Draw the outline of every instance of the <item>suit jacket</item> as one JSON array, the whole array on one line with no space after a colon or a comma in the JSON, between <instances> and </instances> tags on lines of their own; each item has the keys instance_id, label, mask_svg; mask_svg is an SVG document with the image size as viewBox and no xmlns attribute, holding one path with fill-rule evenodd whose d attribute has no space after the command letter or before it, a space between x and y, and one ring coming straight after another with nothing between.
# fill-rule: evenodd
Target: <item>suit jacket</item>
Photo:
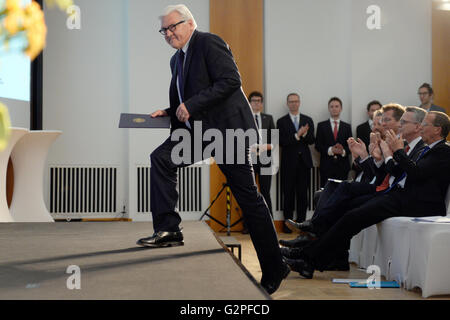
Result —
<instances>
[{"instance_id":1,"label":"suit jacket","mask_svg":"<svg viewBox=\"0 0 450 320\"><path fill-rule=\"evenodd\" d=\"M260 118L261 125L261 129L267 130L266 131L268 136L264 137L261 137L265 140L259 143L264 144L270 144L272 143L271 136L272 132L275 128L274 120L273 119L272 115L271 115L264 113L260 113L261 119ZM266 167L268 167L272 164L261 164L259 160L260 158L259 156L257 164ZM271 155L270 149L269 151L265 152L265 156L270 157Z\"/></svg>"},{"instance_id":2,"label":"suit jacket","mask_svg":"<svg viewBox=\"0 0 450 320\"><path fill-rule=\"evenodd\" d=\"M357 132L356 136L362 140L365 144L367 149L369 146L370 142L370 138L371 128L368 120L358 126L356 132Z\"/></svg>"},{"instance_id":3,"label":"suit jacket","mask_svg":"<svg viewBox=\"0 0 450 320\"><path fill-rule=\"evenodd\" d=\"M315 148L320 154L320 168L321 174L327 175L331 172L338 172L342 175L347 175L350 169L349 156L351 154L347 144L347 139L352 137L351 125L341 120L340 122L338 134L336 140L334 139L333 132L330 121L326 120L318 124L316 138ZM343 157L341 155L331 156L328 155L328 148L339 142L344 148L347 156Z\"/></svg>"},{"instance_id":4,"label":"suit jacket","mask_svg":"<svg viewBox=\"0 0 450 320\"><path fill-rule=\"evenodd\" d=\"M376 167L376 166L372 158L370 158L360 164L360 165L367 176L371 176L371 180L376 176L376 180L373 186L377 186L381 184L385 178L387 174L400 178L404 171L392 158L386 165L384 162L380 168ZM415 162L419 156L425 145L424 140L419 140L412 151L409 153L408 158Z\"/></svg>"},{"instance_id":5,"label":"suit jacket","mask_svg":"<svg viewBox=\"0 0 450 320\"><path fill-rule=\"evenodd\" d=\"M241 87L241 78L230 48L221 38L216 35L195 30L191 37L186 55L184 66L184 103L190 114L190 122L193 129L193 121L202 121L203 132L210 128L217 128L223 132L227 129L241 129L246 130L251 128L256 130L256 124L248 101ZM180 103L176 84L178 72L177 68L178 50L172 57L170 61L172 76L169 92L170 106L166 111L171 118L171 131L180 128L186 128L185 124L179 121L176 116L176 111Z\"/></svg>"},{"instance_id":6,"label":"suit jacket","mask_svg":"<svg viewBox=\"0 0 450 320\"><path fill-rule=\"evenodd\" d=\"M300 113L300 117L299 128L309 123L309 127L306 137L300 137L300 141L295 138L296 129L289 114L285 115L277 121L277 127L279 130L279 141L281 148L281 168L287 168L292 167L293 162L297 161L299 154L308 168L312 168L313 164L309 145L313 144L315 140L314 137L314 124L312 119L308 116Z\"/></svg>"},{"instance_id":7,"label":"suit jacket","mask_svg":"<svg viewBox=\"0 0 450 320\"><path fill-rule=\"evenodd\" d=\"M402 200L404 201L403 206L412 212L416 212L431 215L446 215L445 199L450 180L450 145L442 140L415 162L408 158L404 150L399 150L395 152L393 156L395 160L399 165L407 174Z\"/></svg>"},{"instance_id":8,"label":"suit jacket","mask_svg":"<svg viewBox=\"0 0 450 320\"><path fill-rule=\"evenodd\" d=\"M432 104L432 105L428 111L437 111L445 113L447 113L445 109L442 107Z\"/></svg>"}]
</instances>

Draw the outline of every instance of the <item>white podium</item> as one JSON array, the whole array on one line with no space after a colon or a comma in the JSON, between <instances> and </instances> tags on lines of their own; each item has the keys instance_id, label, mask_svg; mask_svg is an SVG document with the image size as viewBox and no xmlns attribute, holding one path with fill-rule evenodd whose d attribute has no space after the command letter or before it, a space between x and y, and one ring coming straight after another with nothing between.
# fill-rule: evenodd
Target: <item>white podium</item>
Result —
<instances>
[{"instance_id":1,"label":"white podium","mask_svg":"<svg viewBox=\"0 0 450 320\"><path fill-rule=\"evenodd\" d=\"M62 132L60 131L28 131L16 144L11 153L11 157L14 168L14 188L10 211L11 216L14 222L54 222L54 221L47 209L43 197L44 173L47 155L50 147L54 141Z\"/></svg>"},{"instance_id":2,"label":"white podium","mask_svg":"<svg viewBox=\"0 0 450 320\"><path fill-rule=\"evenodd\" d=\"M11 136L6 149L0 152L0 182L2 185L0 189L0 222L14 222L12 217L8 208L6 193L6 183L7 169L9 160L11 153L15 146L18 141L25 135L29 132L27 129L21 128L11 128Z\"/></svg>"}]
</instances>

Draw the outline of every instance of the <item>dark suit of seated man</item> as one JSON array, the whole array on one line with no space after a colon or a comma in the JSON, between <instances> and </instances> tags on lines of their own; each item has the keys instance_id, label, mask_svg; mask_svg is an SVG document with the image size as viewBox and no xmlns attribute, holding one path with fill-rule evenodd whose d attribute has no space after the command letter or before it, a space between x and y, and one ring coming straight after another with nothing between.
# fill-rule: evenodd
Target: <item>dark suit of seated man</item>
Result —
<instances>
[{"instance_id":1,"label":"dark suit of seated man","mask_svg":"<svg viewBox=\"0 0 450 320\"><path fill-rule=\"evenodd\" d=\"M299 272L304 278L312 278L314 270L323 271L334 258L336 253L348 244L351 238L363 229L389 218L400 216L416 217L442 215L446 215L445 200L446 193L450 182L450 146L445 140L450 130L450 119L446 114L439 112L429 112L422 123L421 135L424 141L428 146L423 149L415 163L407 155L403 148L403 140L390 131L386 133L386 141L382 141L380 145L385 159L392 157L405 172L402 179L392 188L383 192L379 192L373 197L359 206L348 211L319 239L305 246L298 254L297 259L285 259L293 270Z\"/></svg>"},{"instance_id":2,"label":"dark suit of seated man","mask_svg":"<svg viewBox=\"0 0 450 320\"><path fill-rule=\"evenodd\" d=\"M372 178L370 183L366 182L344 182L337 184L330 181L326 186L325 193L320 205L316 210L314 215L307 225L294 225L289 221L290 226L296 227L302 231L306 231L313 234L309 237L304 235L302 240L296 240L297 246L303 246L307 244L312 237L319 237L327 232L342 216L346 212L351 209L359 206L373 197L378 192L385 192L386 188L392 187L399 182L405 172L390 158L384 160L386 164L382 166L378 169L375 165L373 160L369 158L364 144L360 139L359 142L350 137L349 144L351 152L356 156L364 158L363 164L364 172L368 171L367 176ZM420 136L421 128L421 123L425 116L426 112L420 108L414 107L407 107L400 120L400 126L399 130L406 142L405 149L409 159L416 161L424 147L424 143ZM348 246L343 250L339 256L339 265L344 266L348 266ZM375 134L372 134L372 140L374 140ZM286 249L281 252L286 254Z\"/></svg>"},{"instance_id":3,"label":"dark suit of seated man","mask_svg":"<svg viewBox=\"0 0 450 320\"><path fill-rule=\"evenodd\" d=\"M214 133L214 138L222 138L223 143L218 145L213 155L225 176L233 194L241 208L259 260L262 272L261 284L269 294L273 293L290 271L288 266L283 262L274 226L266 203L257 189L249 154L249 143L245 137L233 135L229 138L225 132L237 130L241 132L248 130L257 137L257 128L247 99L242 91L240 75L229 46L219 37L213 34L196 31L195 21L189 9L185 5L168 6L161 18L161 32L170 46L177 49L170 62L172 78L169 90L170 108L153 112L152 117L170 116L171 124L171 136L151 154L151 206L154 234L150 237L139 239L137 243L142 246L151 247L165 247L175 245L183 245L184 241L180 227L181 219L176 207L178 198L177 185L177 172L179 167L190 165L209 155L204 155L203 135L206 131ZM178 144L176 135L187 135L186 139L193 142L193 153L189 154L189 150L183 150L182 162L174 158L173 153ZM195 130L201 125L201 133ZM200 145L200 150L195 149Z\"/></svg>"}]
</instances>

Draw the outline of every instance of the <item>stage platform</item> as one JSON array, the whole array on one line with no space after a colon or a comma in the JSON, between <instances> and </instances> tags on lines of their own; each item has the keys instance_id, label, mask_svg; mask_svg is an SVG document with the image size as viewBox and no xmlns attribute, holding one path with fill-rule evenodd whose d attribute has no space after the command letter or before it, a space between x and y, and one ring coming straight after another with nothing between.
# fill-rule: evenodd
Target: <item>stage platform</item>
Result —
<instances>
[{"instance_id":1,"label":"stage platform","mask_svg":"<svg viewBox=\"0 0 450 320\"><path fill-rule=\"evenodd\" d=\"M136 245L136 240L153 234L152 224L145 222L71 222L41 223L0 223L0 299L56 299L60 300L73 299L97 299L194 300L261 300L270 298L240 264L237 259L230 255L204 222L187 221L182 223L185 245L177 247L156 249L143 248ZM80 281L81 289L68 289L67 282L73 286L75 273L67 273L68 267L73 265L80 267Z\"/></svg>"}]
</instances>

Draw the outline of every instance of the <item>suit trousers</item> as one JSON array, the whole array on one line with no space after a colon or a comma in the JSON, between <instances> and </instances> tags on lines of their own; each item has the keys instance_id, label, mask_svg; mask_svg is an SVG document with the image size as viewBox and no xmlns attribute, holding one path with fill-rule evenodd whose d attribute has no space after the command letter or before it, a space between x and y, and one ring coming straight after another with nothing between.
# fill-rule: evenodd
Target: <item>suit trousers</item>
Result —
<instances>
[{"instance_id":1,"label":"suit trousers","mask_svg":"<svg viewBox=\"0 0 450 320\"><path fill-rule=\"evenodd\" d=\"M312 243L304 248L303 254L313 262L314 268L322 272L331 261L335 259L337 253L342 252L343 248L347 247L352 237L357 234L362 230L368 227L378 223L386 219L400 215L402 211L402 205L401 198L403 194L402 190L397 189L387 194L378 193L369 200L364 202L363 204L348 211L318 240Z\"/></svg>"},{"instance_id":2,"label":"suit trousers","mask_svg":"<svg viewBox=\"0 0 450 320\"><path fill-rule=\"evenodd\" d=\"M295 201L296 199L297 211L297 221L300 222L305 220L307 211L308 201L307 191L310 184L310 168L306 166L300 155L298 155L298 159L294 166L288 168L284 167L281 167L282 183L284 199L284 207L283 211L285 220L293 218L293 213L295 205Z\"/></svg>"},{"instance_id":3,"label":"suit trousers","mask_svg":"<svg viewBox=\"0 0 450 320\"><path fill-rule=\"evenodd\" d=\"M375 186L367 183L353 182L344 181L341 183L337 183L332 181L328 181L322 193L317 207L312 218L313 223L317 233L320 235L327 231L349 210L359 206L373 197L376 191Z\"/></svg>"},{"instance_id":4,"label":"suit trousers","mask_svg":"<svg viewBox=\"0 0 450 320\"><path fill-rule=\"evenodd\" d=\"M261 175L261 165L259 164L254 164L253 167L255 174L255 176L257 176L259 181L260 191L266 202L270 212L272 219L273 219L272 203L270 194L272 179L272 175Z\"/></svg>"},{"instance_id":5,"label":"suit trousers","mask_svg":"<svg viewBox=\"0 0 450 320\"><path fill-rule=\"evenodd\" d=\"M247 153L245 164L219 164L219 167L225 176L232 192L243 212L243 216L257 254L263 274L261 281L272 281L271 277L282 272L282 258L275 229L269 210L263 197L258 191L250 158ZM173 162L171 156L172 150L177 143L169 138L151 154L151 175L150 179L151 199L151 207L154 231L178 231L181 218L176 208L178 199L177 182L177 169L188 164L177 165Z\"/></svg>"}]
</instances>

